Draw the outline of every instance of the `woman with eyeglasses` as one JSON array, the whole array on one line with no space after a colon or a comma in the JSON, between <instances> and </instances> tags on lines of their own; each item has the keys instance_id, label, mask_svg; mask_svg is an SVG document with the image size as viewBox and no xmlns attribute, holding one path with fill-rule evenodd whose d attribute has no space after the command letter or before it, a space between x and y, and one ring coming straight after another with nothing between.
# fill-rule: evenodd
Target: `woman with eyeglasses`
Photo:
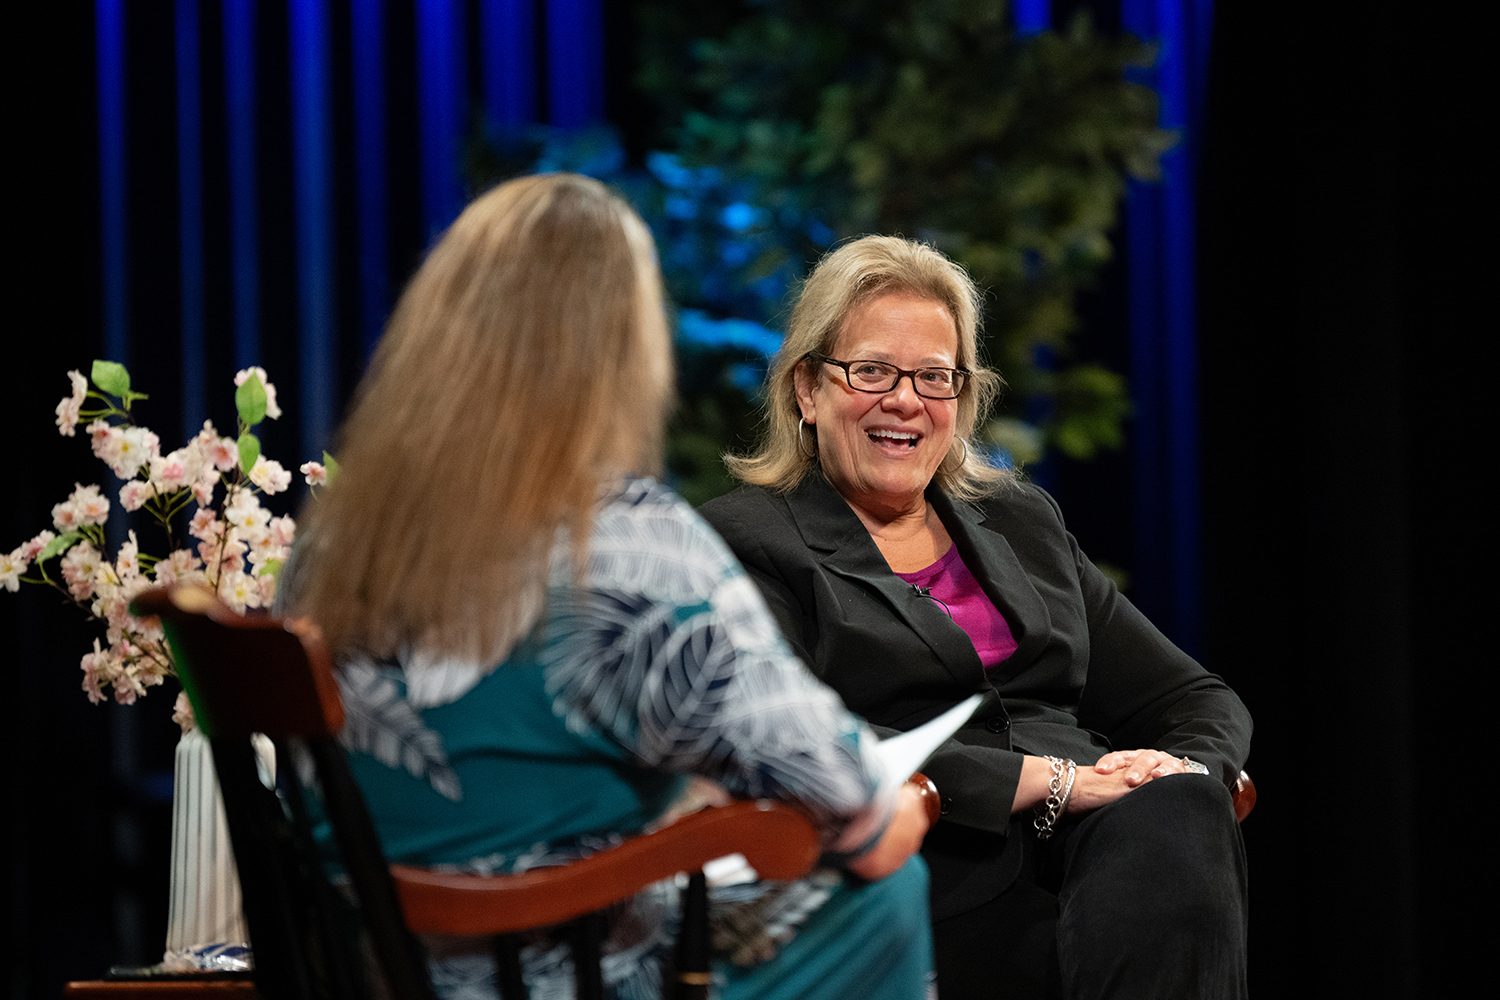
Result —
<instances>
[{"instance_id":1,"label":"woman with eyeglasses","mask_svg":"<svg viewBox=\"0 0 1500 1000\"><path fill-rule=\"evenodd\" d=\"M402 295L339 438L340 473L309 505L285 586L291 611L318 622L336 658L349 722L342 737L391 861L485 873L515 871L576 859L661 820L696 776L739 797L770 797L800 805L823 834L827 870L801 882L740 886L734 899L715 898L715 994L723 1000L786 998L921 1000L931 984L925 865L914 854L929 823L916 790L884 786L873 733L794 658L755 588L718 537L670 490L644 476L657 468L673 370L654 244L640 218L595 180L559 173L513 180L478 198L447 230ZM607 996L632 1000L663 995L661 960L671 947L670 885L612 909L603 967ZM438 995L475 1000L497 995L488 941L429 941ZM531 997L573 994L565 941L538 933L521 955Z\"/></svg>"},{"instance_id":2,"label":"woman with eyeglasses","mask_svg":"<svg viewBox=\"0 0 1500 1000\"><path fill-rule=\"evenodd\" d=\"M1236 694L1157 631L1078 548L1052 498L967 444L1001 382L977 357L978 293L963 270L931 247L894 237L871 236L848 243L827 255L807 279L795 306L782 352L767 376L767 435L758 453L725 460L746 485L700 509L748 568L796 652L879 731L907 731L976 691L986 696L975 716L923 767L941 789L943 814L922 847L930 867L938 986L944 1000L1004 996L1211 998L1245 996L1246 871L1229 790L1248 754L1251 720Z\"/></svg>"}]
</instances>

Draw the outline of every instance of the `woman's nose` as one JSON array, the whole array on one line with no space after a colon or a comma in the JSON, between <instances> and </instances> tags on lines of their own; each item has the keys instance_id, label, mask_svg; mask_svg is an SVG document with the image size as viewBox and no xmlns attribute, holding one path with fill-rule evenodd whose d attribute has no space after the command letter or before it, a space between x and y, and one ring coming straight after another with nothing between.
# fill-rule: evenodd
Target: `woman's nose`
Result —
<instances>
[{"instance_id":1,"label":"woman's nose","mask_svg":"<svg viewBox=\"0 0 1500 1000\"><path fill-rule=\"evenodd\" d=\"M915 374L902 374L898 379L895 385L882 397L882 405L888 409L897 410L901 412L910 412L921 408L923 398L915 391Z\"/></svg>"}]
</instances>

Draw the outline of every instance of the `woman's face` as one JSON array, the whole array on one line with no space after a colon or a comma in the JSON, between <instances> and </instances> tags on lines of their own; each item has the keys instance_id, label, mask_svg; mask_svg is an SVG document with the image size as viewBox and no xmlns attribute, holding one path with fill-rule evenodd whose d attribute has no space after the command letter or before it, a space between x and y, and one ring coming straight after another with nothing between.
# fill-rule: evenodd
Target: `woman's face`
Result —
<instances>
[{"instance_id":1,"label":"woman's face","mask_svg":"<svg viewBox=\"0 0 1500 1000\"><path fill-rule=\"evenodd\" d=\"M958 401L929 399L917 394L910 378L903 377L886 393L866 393L851 389L841 369L825 364L817 382L802 367L797 376L798 401L803 420L815 430L822 470L841 495L857 509L883 520L922 509L923 492L951 447ZM957 368L957 331L949 310L942 303L910 293L894 292L873 298L850 313L829 355L840 361L877 360L908 370L929 367Z\"/></svg>"}]
</instances>

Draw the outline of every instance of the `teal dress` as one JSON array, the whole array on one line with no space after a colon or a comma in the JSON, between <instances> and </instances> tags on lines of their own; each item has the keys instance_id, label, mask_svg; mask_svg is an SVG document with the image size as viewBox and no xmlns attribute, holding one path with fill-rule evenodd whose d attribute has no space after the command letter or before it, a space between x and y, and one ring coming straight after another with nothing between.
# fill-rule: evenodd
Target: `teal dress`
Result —
<instances>
[{"instance_id":1,"label":"teal dress","mask_svg":"<svg viewBox=\"0 0 1500 1000\"><path fill-rule=\"evenodd\" d=\"M810 997L917 1000L931 988L926 872L918 857L890 878L869 885L840 873L837 866L875 843L889 819L893 801L878 792L881 771L870 730L793 657L752 583L719 538L674 493L648 480L630 480L600 504L581 572L565 542L556 545L539 621L501 664L479 664L420 653L381 660L354 658L340 665L347 718L344 740L389 858L403 863L478 872L512 872L590 854L648 826L677 801L691 775L706 778L736 796L793 800L810 812L822 833L828 869L798 883L734 885L714 892L715 984L722 998ZM675 886L662 883L614 912L604 966L607 990L620 1000L660 996L659 961L674 937ZM494 999L493 967L482 942L431 942L433 980L444 998ZM535 1000L571 997L572 975L567 947L543 937L522 953L528 985Z\"/></svg>"}]
</instances>

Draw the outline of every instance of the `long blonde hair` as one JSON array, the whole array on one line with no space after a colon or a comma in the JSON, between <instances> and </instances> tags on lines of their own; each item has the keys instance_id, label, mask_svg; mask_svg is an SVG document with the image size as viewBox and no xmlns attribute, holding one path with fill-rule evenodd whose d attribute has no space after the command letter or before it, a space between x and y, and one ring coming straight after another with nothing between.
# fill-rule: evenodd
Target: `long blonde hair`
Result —
<instances>
[{"instance_id":1,"label":"long blonde hair","mask_svg":"<svg viewBox=\"0 0 1500 1000\"><path fill-rule=\"evenodd\" d=\"M976 450L959 441L970 437L1004 382L996 372L984 366L978 357L979 293L965 270L931 246L894 236L868 236L849 242L825 255L806 279L793 310L785 340L766 378L765 407L766 432L758 451L748 456L724 455L729 472L742 481L780 491L792 490L818 463L817 454L801 440L796 385L797 372L808 352L832 353L849 316L862 304L887 293L911 293L943 304L954 319L957 335L957 365L972 372L957 406L954 443L933 477L941 490L956 498L975 501L1014 479L1012 472L989 465ZM805 370L815 379L827 378L824 365L809 365Z\"/></svg>"},{"instance_id":2,"label":"long blonde hair","mask_svg":"<svg viewBox=\"0 0 1500 1000\"><path fill-rule=\"evenodd\" d=\"M336 655L358 650L384 656L408 647L491 662L503 656L537 619L553 541L564 528L581 559L592 511L604 484L626 471L659 472L664 417L671 397L671 360L655 253L649 232L631 209L596 181L576 175L554 174L511 180L475 200L451 226L404 290L337 442L340 475L303 513L305 549L298 554L291 594L293 610L317 620Z\"/></svg>"}]
</instances>

